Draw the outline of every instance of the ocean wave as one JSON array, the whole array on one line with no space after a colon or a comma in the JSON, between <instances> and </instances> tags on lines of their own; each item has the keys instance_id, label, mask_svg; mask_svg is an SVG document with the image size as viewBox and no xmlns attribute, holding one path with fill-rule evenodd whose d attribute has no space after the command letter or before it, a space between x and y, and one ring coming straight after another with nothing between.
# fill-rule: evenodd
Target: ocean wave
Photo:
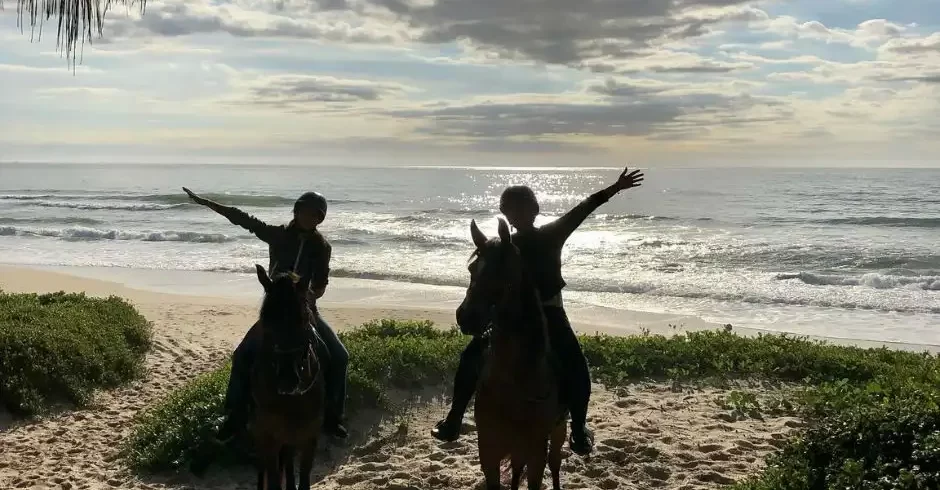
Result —
<instances>
[{"instance_id":1,"label":"ocean wave","mask_svg":"<svg viewBox=\"0 0 940 490\"><path fill-rule=\"evenodd\" d=\"M69 201L47 200L37 200L30 203L35 206L54 208L61 208L81 210L110 210L133 211L162 211L174 209L184 206L186 204L172 204L138 203L112 202L99 201L97 202L91 201Z\"/></svg>"},{"instance_id":2,"label":"ocean wave","mask_svg":"<svg viewBox=\"0 0 940 490\"><path fill-rule=\"evenodd\" d=\"M109 240L132 241L161 242L219 243L231 242L240 239L222 234L203 233L180 231L162 231L146 232L111 230L105 230L83 227L75 227L63 229L23 228L11 226L0 227L0 236L25 236L44 237L75 241L90 241Z\"/></svg>"},{"instance_id":3,"label":"ocean wave","mask_svg":"<svg viewBox=\"0 0 940 490\"><path fill-rule=\"evenodd\" d=\"M921 271L920 275L937 275L933 271L940 269L940 255L923 255L921 256L891 256L866 258L850 261L846 264L854 268L866 270L889 270L893 271L904 270L912 270Z\"/></svg>"},{"instance_id":4,"label":"ocean wave","mask_svg":"<svg viewBox=\"0 0 940 490\"><path fill-rule=\"evenodd\" d=\"M653 248L659 248L689 245L689 242L680 240L669 240L649 238L630 242L630 244L638 247ZM628 256L634 253L630 250L621 252L621 255Z\"/></svg>"},{"instance_id":5,"label":"ocean wave","mask_svg":"<svg viewBox=\"0 0 940 490\"><path fill-rule=\"evenodd\" d=\"M465 287L468 282L449 278L432 277L414 274L402 273L367 271L343 268L332 268L330 271L330 277L406 282L410 283L443 286L450 286ZM217 272L247 274L252 274L256 273L254 265L245 265L243 266L217 266L201 269L205 272Z\"/></svg>"},{"instance_id":6,"label":"ocean wave","mask_svg":"<svg viewBox=\"0 0 940 490\"><path fill-rule=\"evenodd\" d=\"M894 227L940 228L940 218L902 217L876 216L870 216L868 217L860 217L838 218L815 220L812 222L821 224L838 225L881 226Z\"/></svg>"},{"instance_id":7,"label":"ocean wave","mask_svg":"<svg viewBox=\"0 0 940 490\"><path fill-rule=\"evenodd\" d=\"M76 225L95 225L102 224L103 221L90 218L78 217L44 217L20 218L0 217L0 225L35 224L53 224Z\"/></svg>"},{"instance_id":8,"label":"ocean wave","mask_svg":"<svg viewBox=\"0 0 940 490\"><path fill-rule=\"evenodd\" d=\"M201 197L231 206L266 207L275 207L292 206L295 202L297 197L273 195L239 194L211 193L199 193ZM188 204L192 202L187 195L183 193L177 194L155 194L139 196L131 195L121 196L117 199L170 204ZM357 204L378 205L383 203L373 201L353 199L328 199L328 203L333 205L342 204Z\"/></svg>"},{"instance_id":9,"label":"ocean wave","mask_svg":"<svg viewBox=\"0 0 940 490\"><path fill-rule=\"evenodd\" d=\"M747 288L739 291L734 288L718 289L707 287L699 287L694 284L666 284L655 282L615 283L607 285L582 284L578 279L569 280L569 290L592 293L622 293L660 297L667 297L773 306L781 305L788 306L810 306L832 308L940 314L940 306L933 306L929 304L915 304L893 303L889 301L879 302L877 297L856 297L840 295L827 297L797 293L786 293L782 295L778 292ZM935 277L934 282L927 284L928 288L937 288L937 282Z\"/></svg>"},{"instance_id":10,"label":"ocean wave","mask_svg":"<svg viewBox=\"0 0 940 490\"><path fill-rule=\"evenodd\" d=\"M759 305L812 306L832 308L940 314L940 307L928 305L909 305L871 302L863 298L853 298L841 296L829 298L803 295L782 296L758 290L718 290L705 287L696 287L692 284L687 285L665 284L654 282L615 282L600 284L592 281L584 282L575 278L569 278L568 291L582 293L609 293L624 294L744 303ZM468 277L453 277L431 276L404 272L374 271L339 267L331 270L332 277L391 281L443 286L466 287ZM232 267L215 267L204 270L216 272L243 273L254 273L254 267L250 265ZM940 278L931 278L932 282L927 283L928 290L938 290L940 286Z\"/></svg>"},{"instance_id":11,"label":"ocean wave","mask_svg":"<svg viewBox=\"0 0 940 490\"><path fill-rule=\"evenodd\" d=\"M394 216L386 218L387 221L403 223L422 223L442 217L449 218L456 217L489 217L499 212L493 209L466 209L440 208L438 209L429 209L417 211L409 214L398 216Z\"/></svg>"},{"instance_id":12,"label":"ocean wave","mask_svg":"<svg viewBox=\"0 0 940 490\"><path fill-rule=\"evenodd\" d=\"M865 286L877 289L892 289L904 287L916 287L926 290L940 290L940 276L889 275L876 273L869 273L859 276L851 276L824 274L818 274L805 272L778 274L775 279L782 280L798 280L806 284L822 286Z\"/></svg>"},{"instance_id":13,"label":"ocean wave","mask_svg":"<svg viewBox=\"0 0 940 490\"><path fill-rule=\"evenodd\" d=\"M144 194L68 193L16 194L0 195L0 201L20 201L25 205L82 209L147 210L158 210L169 209L193 204L185 192L170 194ZM296 197L270 195L203 193L202 197L230 206L265 207L288 207L294 204ZM328 199L329 203L334 205L351 204L377 205L382 203L365 200ZM131 202L136 204L114 204Z\"/></svg>"},{"instance_id":14,"label":"ocean wave","mask_svg":"<svg viewBox=\"0 0 940 490\"><path fill-rule=\"evenodd\" d=\"M465 281L454 278L426 276L416 274L354 270L354 269L337 268L330 271L331 276L346 278L381 280L443 286L448 286L465 287L469 279L469 274Z\"/></svg>"},{"instance_id":15,"label":"ocean wave","mask_svg":"<svg viewBox=\"0 0 940 490\"><path fill-rule=\"evenodd\" d=\"M25 201L30 201L35 200L52 198L57 196L50 194L11 194L9 195L0 195L0 200Z\"/></svg>"},{"instance_id":16,"label":"ocean wave","mask_svg":"<svg viewBox=\"0 0 940 490\"><path fill-rule=\"evenodd\" d=\"M366 240L362 240L353 238L328 238L329 242L333 245L352 245L356 246L361 245L367 245L370 243Z\"/></svg>"},{"instance_id":17,"label":"ocean wave","mask_svg":"<svg viewBox=\"0 0 940 490\"><path fill-rule=\"evenodd\" d=\"M654 221L678 221L680 218L668 216L662 216L638 214L597 214L594 219L606 221L635 221L639 220ZM703 221L709 220L712 218L699 218Z\"/></svg>"}]
</instances>

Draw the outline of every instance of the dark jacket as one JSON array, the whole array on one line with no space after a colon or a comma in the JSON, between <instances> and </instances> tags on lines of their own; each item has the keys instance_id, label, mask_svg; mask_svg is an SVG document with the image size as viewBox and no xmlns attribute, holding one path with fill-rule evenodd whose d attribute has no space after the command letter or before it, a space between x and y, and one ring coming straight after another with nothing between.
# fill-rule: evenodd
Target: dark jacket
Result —
<instances>
[{"instance_id":1,"label":"dark jacket","mask_svg":"<svg viewBox=\"0 0 940 490\"><path fill-rule=\"evenodd\" d=\"M327 285L330 268L331 246L318 230L305 232L293 225L270 225L236 208L213 203L210 207L233 223L248 230L269 245L269 274L294 271L303 279L310 278L310 290L324 289Z\"/></svg>"},{"instance_id":2,"label":"dark jacket","mask_svg":"<svg viewBox=\"0 0 940 490\"><path fill-rule=\"evenodd\" d=\"M561 260L562 250L567 240L586 218L609 199L604 191L599 191L590 196L561 217L528 233L516 232L513 236L513 243L519 248L523 261L543 300L548 300L556 296L566 285L561 272Z\"/></svg>"}]
</instances>

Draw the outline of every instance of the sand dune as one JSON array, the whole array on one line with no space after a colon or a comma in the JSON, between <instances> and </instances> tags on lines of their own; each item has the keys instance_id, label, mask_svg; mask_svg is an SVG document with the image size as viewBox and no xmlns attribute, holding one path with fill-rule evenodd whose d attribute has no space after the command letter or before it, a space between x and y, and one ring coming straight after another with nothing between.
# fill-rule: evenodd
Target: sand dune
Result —
<instances>
[{"instance_id":1,"label":"sand dune","mask_svg":"<svg viewBox=\"0 0 940 490\"><path fill-rule=\"evenodd\" d=\"M252 469L230 470L212 468L204 478L183 474L140 477L129 472L118 457L118 449L130 431L133 415L191 378L216 366L225 357L254 319L256 305L235 301L166 295L129 290L113 284L4 269L0 286L8 291L85 290L95 294L118 294L130 298L154 324L155 347L148 357L149 376L124 388L99 394L92 406L32 423L21 423L0 415L0 488L105 489L254 489ZM773 450L800 421L790 418L733 421L714 401L726 392L715 389L681 389L657 384L636 384L616 393L596 385L591 408L591 426L596 429L597 445L594 456L584 459L565 452L562 481L566 489L715 488L759 469L767 453ZM472 413L466 418L465 435L457 443L443 444L429 437L430 428L444 412L442 400L431 397L444 391L444 387L428 387L422 403L414 405L409 412L390 417L373 430L365 420L352 421L353 436L349 444L320 452L315 470L319 488L394 489L479 488L483 480L477 462ZM353 308L323 308L327 319L337 326L357 325L374 318L389 317L431 319L446 325L453 316L449 311Z\"/></svg>"}]
</instances>

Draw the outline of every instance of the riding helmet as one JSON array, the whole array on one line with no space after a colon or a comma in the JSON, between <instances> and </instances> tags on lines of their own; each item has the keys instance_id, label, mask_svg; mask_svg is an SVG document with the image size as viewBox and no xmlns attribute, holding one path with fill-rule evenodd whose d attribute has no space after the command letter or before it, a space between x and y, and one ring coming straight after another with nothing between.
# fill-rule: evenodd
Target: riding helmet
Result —
<instances>
[{"instance_id":1,"label":"riding helmet","mask_svg":"<svg viewBox=\"0 0 940 490\"><path fill-rule=\"evenodd\" d=\"M311 191L303 194L298 198L294 205L294 210L295 212L301 208L306 208L315 210L321 212L324 217L326 216L328 206L326 198L319 193Z\"/></svg>"}]
</instances>

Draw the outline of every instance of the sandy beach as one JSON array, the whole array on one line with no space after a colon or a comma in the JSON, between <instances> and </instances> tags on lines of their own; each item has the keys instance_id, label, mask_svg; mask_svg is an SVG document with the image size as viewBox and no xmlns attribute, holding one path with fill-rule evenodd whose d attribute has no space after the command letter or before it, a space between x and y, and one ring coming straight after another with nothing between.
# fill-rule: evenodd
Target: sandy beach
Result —
<instances>
[{"instance_id":1,"label":"sandy beach","mask_svg":"<svg viewBox=\"0 0 940 490\"><path fill-rule=\"evenodd\" d=\"M117 282L46 270L0 267L0 289L9 292L83 291L91 295L118 295L131 300L154 325L154 347L148 358L149 376L121 389L100 393L92 406L30 423L0 417L0 488L106 489L211 489L254 488L254 476L249 468L235 471L214 468L202 479L189 474L145 476L131 474L122 464L118 451L129 431L135 414L199 374L211 369L225 358L255 318L258 299L249 293L214 297L132 288ZM714 488L759 470L765 457L801 422L790 417L735 421L715 401L728 392L715 389L698 390L653 384L636 384L615 392L595 384L589 422L596 431L596 452L588 459L571 455L566 448L562 479L565 489L657 488L678 489ZM442 444L430 437L429 429L444 413L446 399L426 397L405 415L395 415L367 434L351 419L352 438L346 446L333 446L319 455L315 472L319 488L395 489L474 488L483 481L478 465L472 413L466 418L465 435L458 443ZM444 327L452 325L453 311L445 301L429 301L434 307L424 308L380 301L361 292L331 295L322 305L325 318L340 330L377 318L429 319ZM626 315L621 329L609 323L586 323L576 314L572 314L579 331L616 334L715 327L707 324L668 316ZM426 387L429 393L446 394L448 387ZM337 280L336 289L355 288ZM765 396L774 396L773 390L764 389Z\"/></svg>"}]
</instances>

